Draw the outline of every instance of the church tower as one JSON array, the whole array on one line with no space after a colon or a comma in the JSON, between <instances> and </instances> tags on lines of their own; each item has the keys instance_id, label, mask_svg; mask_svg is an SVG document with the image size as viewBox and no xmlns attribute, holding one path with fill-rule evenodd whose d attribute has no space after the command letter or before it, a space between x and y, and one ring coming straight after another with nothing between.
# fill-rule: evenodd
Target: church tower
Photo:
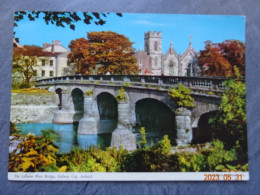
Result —
<instances>
[{"instance_id":1,"label":"church tower","mask_svg":"<svg viewBox=\"0 0 260 195\"><path fill-rule=\"evenodd\" d=\"M150 31L145 33L145 41L144 39L145 45L145 53L151 57L151 67L153 74L157 75L161 75L162 71L162 43L161 38L162 40L162 36L161 32L159 32L153 31L155 32Z\"/></svg>"}]
</instances>

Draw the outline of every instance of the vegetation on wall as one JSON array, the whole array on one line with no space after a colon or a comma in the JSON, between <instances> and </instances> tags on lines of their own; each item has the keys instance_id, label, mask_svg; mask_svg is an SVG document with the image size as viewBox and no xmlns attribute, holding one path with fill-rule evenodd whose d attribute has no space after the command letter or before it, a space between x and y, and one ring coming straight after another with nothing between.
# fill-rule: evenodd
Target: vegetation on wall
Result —
<instances>
[{"instance_id":1,"label":"vegetation on wall","mask_svg":"<svg viewBox=\"0 0 260 195\"><path fill-rule=\"evenodd\" d=\"M38 88L26 88L22 89L12 89L12 93L52 93L48 91L49 90Z\"/></svg>"},{"instance_id":2,"label":"vegetation on wall","mask_svg":"<svg viewBox=\"0 0 260 195\"><path fill-rule=\"evenodd\" d=\"M92 96L93 95L93 91L92 90L88 90L86 93L87 96Z\"/></svg>"},{"instance_id":3,"label":"vegetation on wall","mask_svg":"<svg viewBox=\"0 0 260 195\"><path fill-rule=\"evenodd\" d=\"M175 88L172 88L168 93L170 97L171 100L176 104L178 108L184 107L185 108L193 108L194 106L194 100L191 96L191 90L183 85L181 84L177 84L179 85Z\"/></svg>"},{"instance_id":4,"label":"vegetation on wall","mask_svg":"<svg viewBox=\"0 0 260 195\"><path fill-rule=\"evenodd\" d=\"M117 96L115 96L115 97L118 103L119 102L123 102L127 100L127 99L124 93L125 93L125 91L123 87L121 87Z\"/></svg>"}]
</instances>

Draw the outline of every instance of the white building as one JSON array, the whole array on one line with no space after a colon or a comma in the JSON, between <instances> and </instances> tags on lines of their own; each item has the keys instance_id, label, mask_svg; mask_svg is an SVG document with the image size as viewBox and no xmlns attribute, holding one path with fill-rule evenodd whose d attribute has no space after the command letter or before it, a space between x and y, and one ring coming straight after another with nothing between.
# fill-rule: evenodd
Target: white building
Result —
<instances>
[{"instance_id":1,"label":"white building","mask_svg":"<svg viewBox=\"0 0 260 195\"><path fill-rule=\"evenodd\" d=\"M43 47L36 46L32 45L25 45L23 46L19 44L14 40L13 42L14 46L14 52L18 52L24 56L36 56L37 58L37 66L33 67L34 74L33 72L34 78L32 79L39 79L43 78L52 77L62 76L66 74L64 70L67 66L67 55L69 54L69 50L62 46L60 41L52 41L52 44L46 43L43 44Z\"/></svg>"}]
</instances>

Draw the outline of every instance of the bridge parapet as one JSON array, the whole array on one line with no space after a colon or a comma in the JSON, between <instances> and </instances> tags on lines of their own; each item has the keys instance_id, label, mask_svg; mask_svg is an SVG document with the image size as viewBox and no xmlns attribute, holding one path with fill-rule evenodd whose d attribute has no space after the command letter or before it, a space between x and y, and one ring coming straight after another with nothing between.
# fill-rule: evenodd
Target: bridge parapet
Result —
<instances>
[{"instance_id":1,"label":"bridge parapet","mask_svg":"<svg viewBox=\"0 0 260 195\"><path fill-rule=\"evenodd\" d=\"M152 85L159 86L168 88L176 85L180 83L190 88L200 88L208 90L217 90L221 91L225 90L224 81L227 79L223 77L198 77L176 76L159 76L137 75L75 75L73 76L66 76L37 80L36 83L37 86L53 85L57 84L74 83L90 83L111 85L117 84L128 83L132 85L145 85L143 86Z\"/></svg>"},{"instance_id":2,"label":"bridge parapet","mask_svg":"<svg viewBox=\"0 0 260 195\"><path fill-rule=\"evenodd\" d=\"M112 145L119 147L120 143L123 142L125 147L131 150L135 148L135 140L132 132L131 125L136 123L135 106L140 99L155 99L162 102L174 112L175 112L177 129L177 145L184 145L190 143L192 139L192 126L195 130L197 128L199 119L201 115L210 111L219 110L219 105L221 98L218 93L223 93L225 89L224 84L227 78L213 77L190 77L168 76L127 75L76 75L72 76L66 76L36 80L36 87L43 87L52 86L53 90L57 89L61 90L61 100L62 109L55 114L54 122L59 123L72 123L76 119L74 118L75 110L73 110L72 92L76 87L84 93L84 107L85 115L79 122L78 134L98 134L98 122L100 119L98 113L97 95L101 93L109 93L115 96L123 85L129 98L129 101L123 104L119 102L118 105L118 124L112 135ZM172 103L168 96L169 89L180 83L190 88L192 91L192 95L195 101L195 107L191 111L183 112L177 111L173 101ZM93 95L87 95L87 91L91 91ZM123 121L127 118L127 122ZM132 140L127 142L124 140Z\"/></svg>"}]
</instances>

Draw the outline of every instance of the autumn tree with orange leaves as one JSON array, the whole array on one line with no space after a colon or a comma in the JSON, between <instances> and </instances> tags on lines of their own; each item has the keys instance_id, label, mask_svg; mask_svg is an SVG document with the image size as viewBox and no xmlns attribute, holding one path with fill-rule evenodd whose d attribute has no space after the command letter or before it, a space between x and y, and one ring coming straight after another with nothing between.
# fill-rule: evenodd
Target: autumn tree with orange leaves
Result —
<instances>
[{"instance_id":1,"label":"autumn tree with orange leaves","mask_svg":"<svg viewBox=\"0 0 260 195\"><path fill-rule=\"evenodd\" d=\"M78 72L82 74L96 70L98 67L97 73L104 74L108 72L112 74L134 74L138 73L138 68L136 64L136 59L134 56L134 51L133 44L128 38L123 35L119 34L115 32L107 31L102 31L100 32L93 32L87 33L87 39L83 38L78 39L71 41L69 47L71 51L69 55L68 54L69 63L75 63L77 67Z\"/></svg>"},{"instance_id":2,"label":"autumn tree with orange leaves","mask_svg":"<svg viewBox=\"0 0 260 195\"><path fill-rule=\"evenodd\" d=\"M244 76L245 74L245 45L243 42L236 40L227 40L222 43L213 43L210 41L206 41L205 44L205 49L201 51L200 50L199 63L202 68L202 74L206 76L233 76L235 75L235 71L234 67L238 68L240 74Z\"/></svg>"}]
</instances>

